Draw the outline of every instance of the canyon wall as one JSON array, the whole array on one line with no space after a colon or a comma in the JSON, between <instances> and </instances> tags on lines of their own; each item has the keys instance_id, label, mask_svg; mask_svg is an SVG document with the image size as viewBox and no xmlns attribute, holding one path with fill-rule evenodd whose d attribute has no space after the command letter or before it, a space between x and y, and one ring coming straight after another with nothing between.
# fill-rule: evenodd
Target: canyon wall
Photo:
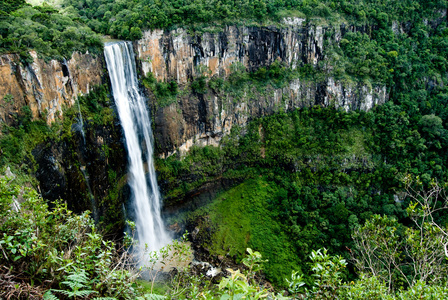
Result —
<instances>
[{"instance_id":1,"label":"canyon wall","mask_svg":"<svg viewBox=\"0 0 448 300\"><path fill-rule=\"evenodd\" d=\"M325 54L325 49L330 45L337 45L344 34L349 31L367 31L371 28L350 26L328 27L306 24L304 19L290 18L284 20L282 27L248 27L228 26L219 30L199 33L180 29L171 31L155 30L145 32L143 38L134 43L142 75L147 76L150 72L160 82L176 81L181 90L176 100L169 105L160 105L151 97L151 105L153 110L154 132L158 147L158 152L163 156L170 155L177 151L183 154L193 145L217 145L222 137L235 125L244 125L252 118L268 115L279 111L314 105L331 106L348 110L370 110L374 105L384 103L388 97L385 85L368 86L351 81L337 81L330 75L332 67L338 61L329 61ZM243 94L237 96L221 91L210 89L202 93L196 93L188 89L189 83L200 76L226 79L234 71L236 63L244 67L246 71L255 71L261 67L269 66L277 60L293 69L308 64L325 76L321 79L295 79L282 88L270 87L261 92L255 88L246 88Z\"/></svg>"},{"instance_id":2,"label":"canyon wall","mask_svg":"<svg viewBox=\"0 0 448 300\"><path fill-rule=\"evenodd\" d=\"M32 51L30 53L33 59L32 63L21 62L20 57L15 54L5 54L0 56L0 120L10 124L14 115L18 113L23 106L29 106L34 118L45 118L48 123L54 122L55 118L62 114L62 109L64 105L71 106L75 101L79 93L85 94L94 86L102 83L103 69L102 57L88 54L73 53L72 58L66 61L62 62L55 60L46 61L38 56L36 52Z\"/></svg>"},{"instance_id":3,"label":"canyon wall","mask_svg":"<svg viewBox=\"0 0 448 300\"><path fill-rule=\"evenodd\" d=\"M22 166L15 166L20 169L27 168L32 171L32 175L38 180L38 188L43 197L50 201L61 199L67 202L69 208L77 212L90 210L95 220L108 225L108 231L117 234L123 232L124 218L122 206L126 201L126 183L127 163L120 123L111 110L106 108L106 121L98 116L99 121L85 117L82 123L80 112L76 116L68 115L64 117L64 124L69 124L67 133L60 127L60 136L56 139L48 138L31 150ZM55 60L45 61L34 52L29 52L33 58L33 63L22 62L17 54L0 54L0 123L17 127L17 116L22 113L22 107L28 106L34 119L42 118L49 124L62 117L64 109L74 104L79 94L85 94L107 81L103 57L87 54L73 53L71 59L60 62ZM98 112L100 106L113 106L113 99L104 104L96 103Z\"/></svg>"},{"instance_id":4,"label":"canyon wall","mask_svg":"<svg viewBox=\"0 0 448 300\"><path fill-rule=\"evenodd\" d=\"M282 26L257 27L229 26L221 28L211 28L206 32L190 32L184 28L171 31L155 30L145 32L143 38L134 43L140 75L148 76L150 71L159 82L177 81L178 92L173 101L163 104L148 90L157 149L155 153L165 156L178 152L183 155L194 145L218 145L221 139L236 125L243 126L252 119L282 111L317 105L338 107L347 110L370 110L374 105L384 103L388 97L385 86L369 86L353 81L337 81L331 75L331 68L337 62L327 59L325 48L338 44L346 31L368 31L368 27L339 26L334 27L305 24L304 19L285 19ZM23 106L28 106L34 118L45 118L49 124L61 115L63 107L72 105L79 93L86 93L94 86L106 81L102 57L85 54L73 53L71 60L60 62L55 60L44 61L35 52L31 52L33 63L21 62L18 55L10 54L0 55L0 121L11 125ZM209 87L200 92L191 89L191 83L204 74L208 79L227 79L235 70L235 66L246 71L255 71L262 67L269 66L276 60L293 69L308 65L320 73L318 79L301 76L277 87L270 85L264 87L247 85L243 88L234 92Z\"/></svg>"},{"instance_id":5,"label":"canyon wall","mask_svg":"<svg viewBox=\"0 0 448 300\"><path fill-rule=\"evenodd\" d=\"M335 28L306 24L300 19L287 19L282 27L247 27L229 26L200 33L192 33L184 29L169 31L156 30L145 32L142 39L134 43L140 75L148 76L150 71L159 82L177 81L178 94L167 103L163 104L148 90L157 154L163 157L177 152L183 155L193 146L218 145L220 141L235 125L244 126L252 119L282 111L317 105L338 107L347 110L370 110L374 105L384 103L388 97L385 86L369 86L353 81L337 81L330 75L333 62L326 58L325 47L337 44L345 32L368 29L342 26ZM128 198L126 183L127 164L120 125L116 117L107 124L99 126L90 120L85 120L84 126L85 136L80 133L81 124L72 123L73 135L59 141L47 141L37 146L32 152L36 167L33 175L39 180L41 192L46 199L55 200L63 197L75 211L92 209L97 219L118 228L114 232L122 232L124 210L121 205ZM85 54L74 53L71 59L63 62L42 59L32 51L33 63L21 62L19 55L9 54L0 55L0 123L16 125L15 119L22 107L28 106L34 118L43 118L50 124L61 116L64 107L74 105L77 95L87 93L95 86L107 81L103 57ZM277 61L293 69L308 65L320 73L318 79L301 76L279 86L269 85L262 87L249 84L232 92L221 88L208 87L200 92L191 88L191 83L204 74L208 80L226 80L235 71L235 67L251 72L270 65Z\"/></svg>"},{"instance_id":6,"label":"canyon wall","mask_svg":"<svg viewBox=\"0 0 448 300\"><path fill-rule=\"evenodd\" d=\"M330 73L334 61L330 62L325 55L327 45L337 45L345 32L358 30L363 31L370 29L343 25L335 27L306 24L303 19L285 19L282 26L257 27L229 26L222 28L211 28L206 32L190 32L184 28L171 31L156 30L144 32L143 38L135 42L136 53L141 75L147 76L150 71L159 82L176 81L180 91L175 100L168 105L159 105L149 91L154 123L157 151L161 156L169 155L177 150L184 154L192 145L218 144L222 136L229 132L233 125L245 125L250 119L284 110L316 105L341 107L346 110L362 109L367 110L386 101L387 95L385 86L368 86L350 81L337 81L329 75L319 80L302 78L293 80L281 88L269 87L261 92L255 88L246 89L242 95L234 95L221 91L210 89L200 94L189 89L190 83L196 78L202 75L212 78L226 79L234 71L236 63L247 71L253 71L278 61L293 69L308 64L323 74ZM48 123L53 122L61 113L64 105L69 106L73 104L78 94L87 92L94 86L102 83L104 75L103 57L95 57L89 54L74 53L70 60L61 62L55 60L45 61L34 52L30 52L34 62L22 63L17 55L9 54L0 55L0 120L10 125L23 106L29 106L34 118L45 118Z\"/></svg>"},{"instance_id":7,"label":"canyon wall","mask_svg":"<svg viewBox=\"0 0 448 300\"><path fill-rule=\"evenodd\" d=\"M141 39L136 42L137 54L144 75L151 71L159 81L176 80L178 84L185 84L194 77L202 74L202 70L196 67L200 65L206 66L210 71L210 76L217 75L221 77L227 77L231 72L231 65L237 62L242 63L248 71L254 71L263 66L267 66L277 60L283 61L293 69L302 64L310 64L315 66L320 62L326 60L325 49L327 45L340 42L342 36L349 31L358 31L365 32L372 29L367 26L348 26L344 24L337 27L307 24L304 19L296 18L288 18L283 21L282 26L255 27L235 26L228 26L221 28L209 28L208 32L191 32L185 29L180 29L169 31L160 30L146 31Z\"/></svg>"}]
</instances>

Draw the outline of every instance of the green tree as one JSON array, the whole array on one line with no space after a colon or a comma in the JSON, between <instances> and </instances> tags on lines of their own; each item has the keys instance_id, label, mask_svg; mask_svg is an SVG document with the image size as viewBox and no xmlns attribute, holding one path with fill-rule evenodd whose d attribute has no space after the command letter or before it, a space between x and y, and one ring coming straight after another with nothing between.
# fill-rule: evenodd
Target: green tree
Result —
<instances>
[{"instance_id":1,"label":"green tree","mask_svg":"<svg viewBox=\"0 0 448 300\"><path fill-rule=\"evenodd\" d=\"M2 0L0 3L0 11L2 11L8 13L9 13L25 5L27 1L23 0Z\"/></svg>"},{"instance_id":2,"label":"green tree","mask_svg":"<svg viewBox=\"0 0 448 300\"><path fill-rule=\"evenodd\" d=\"M396 289L403 283L411 288L420 282L425 282L437 285L446 283L446 274L448 270L447 260L448 256L448 232L445 226L438 219L437 215L448 208L448 203L444 193L444 187L432 181L430 189L422 189L422 182L416 181L419 190L412 188L411 176L406 176L405 181L407 189L407 195L412 201L407 209L408 215L414 223L413 226L406 227L400 224L395 219L384 216L375 215L362 226L354 230L353 237L356 247L352 252L353 258L359 271L377 278L381 281L387 283L389 291Z\"/></svg>"}]
</instances>

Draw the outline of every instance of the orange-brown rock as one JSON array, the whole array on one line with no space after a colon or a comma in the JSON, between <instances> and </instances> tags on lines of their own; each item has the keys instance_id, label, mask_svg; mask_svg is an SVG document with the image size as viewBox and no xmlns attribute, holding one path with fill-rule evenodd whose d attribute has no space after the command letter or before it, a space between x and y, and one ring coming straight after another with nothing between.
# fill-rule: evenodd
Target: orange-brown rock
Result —
<instances>
[{"instance_id":1,"label":"orange-brown rock","mask_svg":"<svg viewBox=\"0 0 448 300\"><path fill-rule=\"evenodd\" d=\"M87 93L93 86L101 84L103 71L102 58L87 54L74 53L70 60L62 62L54 60L46 61L38 56L36 52L30 52L34 62L30 64L21 62L19 56L14 54L6 54L0 56L0 119L4 122L9 123L11 116L19 111L22 106L30 106L33 118L44 117L48 123L53 122L61 114L63 106L71 106L74 102L79 94Z\"/></svg>"},{"instance_id":2,"label":"orange-brown rock","mask_svg":"<svg viewBox=\"0 0 448 300\"><path fill-rule=\"evenodd\" d=\"M160 81L176 81L182 91L175 101L168 106L162 107L152 100L154 131L158 151L162 156L172 154L174 150L184 154L193 146L218 145L221 137L229 133L234 124L243 126L253 118L302 107L315 105L328 106L350 110L358 109L367 110L386 101L387 97L385 85L366 86L362 83L336 80L329 75L318 80L302 78L292 80L281 88L270 87L261 93L256 87L247 87L237 96L227 93L210 89L204 94L188 90L189 83L199 76L227 78L236 67L251 71L268 66L277 60L293 69L306 64L318 69L321 74L331 74L331 70L337 63L337 58L326 57L325 45L337 46L344 33L350 31L366 31L370 28L340 25L336 27L305 24L304 19L288 18L279 26L258 27L230 26L204 33L192 33L184 29L170 31L156 30L145 32L142 39L135 43L136 53L142 73L146 75L150 72Z\"/></svg>"}]
</instances>

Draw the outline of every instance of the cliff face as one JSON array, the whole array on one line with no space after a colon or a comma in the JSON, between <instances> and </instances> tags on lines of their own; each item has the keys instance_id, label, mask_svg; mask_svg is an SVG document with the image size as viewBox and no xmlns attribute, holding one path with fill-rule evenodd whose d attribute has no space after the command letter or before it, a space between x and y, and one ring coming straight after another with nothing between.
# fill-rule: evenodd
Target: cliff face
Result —
<instances>
[{"instance_id":1,"label":"cliff face","mask_svg":"<svg viewBox=\"0 0 448 300\"><path fill-rule=\"evenodd\" d=\"M162 107L152 100L153 114L158 153L166 155L177 149L182 152L186 151L194 144L202 145L217 144L222 136L229 132L233 124L244 125L252 118L299 107L316 105L342 107L346 109L370 109L373 105L383 103L387 98L385 86L370 87L348 82L339 82L328 76L320 81L296 79L282 88L269 88L261 93L254 88L238 96L210 89L202 95L185 89L193 79L203 74L212 77L226 78L232 73L235 63L239 63L248 71L254 71L275 61L281 61L293 69L305 64L331 71L331 65L326 59L325 48L340 41L342 35L349 30L362 30L366 29L341 26L336 28L305 24L303 19L286 19L282 27L246 27L228 26L218 32L190 33L184 29L169 31L156 30L145 32L143 38L135 43L138 60L143 75L152 72L158 81L176 81L182 91L171 105ZM46 62L32 51L33 64L22 64L17 55L0 55L0 119L8 124L13 122L14 116L24 105L29 106L34 117L45 117L50 124L60 114L64 105L71 106L79 93L87 93L93 86L101 83L103 72L102 58L86 54L74 53L71 59L65 62L52 61Z\"/></svg>"},{"instance_id":2,"label":"cliff face","mask_svg":"<svg viewBox=\"0 0 448 300\"><path fill-rule=\"evenodd\" d=\"M385 87L376 87L372 89L362 85L347 86L329 79L328 85L297 80L291 82L289 86L279 89L271 88L260 94L255 87L247 91L241 98L227 95L222 92L209 91L205 94L191 94L179 96L178 102L165 107L153 106L154 113L153 120L155 129L154 134L157 141L158 151L161 155L170 155L177 149L181 154L185 154L193 145L203 146L210 145L217 145L223 136L230 132L231 128L235 125L244 126L252 118L264 116L278 112L300 107L310 107L315 105L343 107L348 110L357 109L368 110L375 104L383 103L387 97Z\"/></svg>"},{"instance_id":3,"label":"cliff face","mask_svg":"<svg viewBox=\"0 0 448 300\"><path fill-rule=\"evenodd\" d=\"M31 52L34 61L30 64L25 64L21 63L18 55L10 54L0 55L0 101L2 104L0 107L0 117L3 122L10 123L11 115L18 112L20 108L26 105L30 107L33 117L45 117L50 124L62 111L62 107L65 105L69 106L73 104L79 93L86 93L95 85L101 84L103 72L102 61L101 57L95 57L89 54L84 54L74 53L71 59L65 62L61 62L54 60L47 62L37 56L36 52Z\"/></svg>"},{"instance_id":4,"label":"cliff face","mask_svg":"<svg viewBox=\"0 0 448 300\"><path fill-rule=\"evenodd\" d=\"M122 188L126 182L125 178L127 161L119 121L112 115L107 117L108 121L102 121L101 125L86 117L83 123L79 121L80 107L78 116L65 115L66 124L70 124L69 131L56 139L49 138L31 150L32 159L28 159L34 170L33 174L39 182L39 190L44 198L50 201L62 199L68 203L69 208L76 211L91 210L96 221L102 221L108 224L110 230L116 233L122 232L123 222L122 205L125 201ZM10 54L0 55L0 121L12 126L17 125L15 117L23 106L28 106L34 118L44 118L49 124L63 114L63 108L74 104L79 94L86 94L96 86L101 85L105 79L103 57L86 54L73 53L71 60L61 62L54 60L48 62L38 58L36 52L31 52L34 61L30 64L22 63L17 55ZM112 101L101 105L111 105Z\"/></svg>"},{"instance_id":5,"label":"cliff face","mask_svg":"<svg viewBox=\"0 0 448 300\"><path fill-rule=\"evenodd\" d=\"M137 42L138 57L141 61L142 69L144 73L152 72L158 80L168 80L175 79L179 84L186 83L193 77L199 75L196 66L201 65L208 67L213 75L225 76L230 74L232 64L236 62L242 63L248 71L254 71L260 67L269 65L277 59L286 62L294 69L298 63L307 63L315 65L324 58L323 50L324 44L324 36L330 32L329 39L339 42L341 35L340 28L325 28L321 26L303 25L304 19L289 19L284 22L284 28L272 27L243 27L229 26L216 33L189 34L184 28L171 31L154 30L145 32L143 38Z\"/></svg>"},{"instance_id":6,"label":"cliff face","mask_svg":"<svg viewBox=\"0 0 448 300\"><path fill-rule=\"evenodd\" d=\"M102 126L93 126L87 122L84 129L85 133L84 138L79 131L74 131L72 137L57 141L50 140L37 146L32 152L38 167L34 175L38 179L40 191L45 199L52 201L62 199L68 203L69 208L77 212L89 209L97 222L99 217L109 225L118 228L116 232L121 232L124 220L122 205L127 199L122 189L126 181L125 175L127 171L127 159L124 146L122 142L123 138L118 121ZM80 124L73 124L74 128ZM110 174L114 174L112 179Z\"/></svg>"},{"instance_id":7,"label":"cliff face","mask_svg":"<svg viewBox=\"0 0 448 300\"><path fill-rule=\"evenodd\" d=\"M338 44L345 31L366 30L366 28L347 27L343 25L337 28L305 24L303 19L284 19L284 27L243 27L229 26L216 33L208 33L192 34L183 29L171 31L154 30L145 32L143 38L136 43L136 51L143 75L152 72L159 82L175 80L182 89L195 78L204 74L210 77L227 78L232 71L232 64L241 63L247 71L253 71L279 60L294 69L305 64L320 68L323 72L330 71L332 67L325 55L325 46ZM155 127L155 137L159 146L159 154L168 155L177 149L184 153L194 144L200 145L217 144L222 136L229 132L233 125L244 125L252 118L274 113L276 111L316 105L341 107L347 110L355 109L370 110L374 105L384 103L387 98L385 85L369 87L351 82L337 82L330 75L320 80L295 79L283 88L269 88L261 94L254 87L244 91L244 95L237 97L209 89L204 95L191 92L181 92L174 104L164 107L152 102Z\"/></svg>"},{"instance_id":8,"label":"cliff face","mask_svg":"<svg viewBox=\"0 0 448 300\"><path fill-rule=\"evenodd\" d=\"M141 61L142 69L144 73L152 72L158 80L176 80L178 84L187 83L191 78L200 74L197 69L197 65L203 65L209 68L211 75L228 76L231 72L231 65L237 62L242 63L248 71L253 71L262 66L266 66L278 59L286 62L293 68L300 62L316 64L323 59L323 37L326 30L320 26L302 26L303 20L297 19L284 28L268 27L264 28L256 27L242 27L230 26L217 33L189 34L184 28L168 32L160 30L149 31L145 32L143 38L137 42L138 57ZM339 39L340 35L334 38Z\"/></svg>"}]
</instances>

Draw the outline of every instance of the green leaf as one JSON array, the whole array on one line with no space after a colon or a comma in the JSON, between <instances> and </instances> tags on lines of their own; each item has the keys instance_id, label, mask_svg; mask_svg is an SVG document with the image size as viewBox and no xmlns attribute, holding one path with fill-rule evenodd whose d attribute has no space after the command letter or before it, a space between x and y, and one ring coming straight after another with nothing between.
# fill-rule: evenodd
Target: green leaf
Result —
<instances>
[{"instance_id":1,"label":"green leaf","mask_svg":"<svg viewBox=\"0 0 448 300\"><path fill-rule=\"evenodd\" d=\"M77 291L73 294L76 294L76 296L80 296L85 297L89 296L89 295L94 293L98 293L98 292L90 290L80 290L82 291Z\"/></svg>"},{"instance_id":2,"label":"green leaf","mask_svg":"<svg viewBox=\"0 0 448 300\"><path fill-rule=\"evenodd\" d=\"M231 296L227 294L223 294L220 298L220 300L226 300L230 299Z\"/></svg>"},{"instance_id":3,"label":"green leaf","mask_svg":"<svg viewBox=\"0 0 448 300\"><path fill-rule=\"evenodd\" d=\"M59 300L56 296L52 294L51 290L48 290L43 296L43 300Z\"/></svg>"},{"instance_id":4,"label":"green leaf","mask_svg":"<svg viewBox=\"0 0 448 300\"><path fill-rule=\"evenodd\" d=\"M233 300L238 300L247 298L246 297L246 295L242 293L238 293L240 294L235 294L233 298Z\"/></svg>"},{"instance_id":5,"label":"green leaf","mask_svg":"<svg viewBox=\"0 0 448 300\"><path fill-rule=\"evenodd\" d=\"M227 278L223 278L219 284L218 288L221 290L225 288L228 284L230 280L230 278L226 277Z\"/></svg>"}]
</instances>

